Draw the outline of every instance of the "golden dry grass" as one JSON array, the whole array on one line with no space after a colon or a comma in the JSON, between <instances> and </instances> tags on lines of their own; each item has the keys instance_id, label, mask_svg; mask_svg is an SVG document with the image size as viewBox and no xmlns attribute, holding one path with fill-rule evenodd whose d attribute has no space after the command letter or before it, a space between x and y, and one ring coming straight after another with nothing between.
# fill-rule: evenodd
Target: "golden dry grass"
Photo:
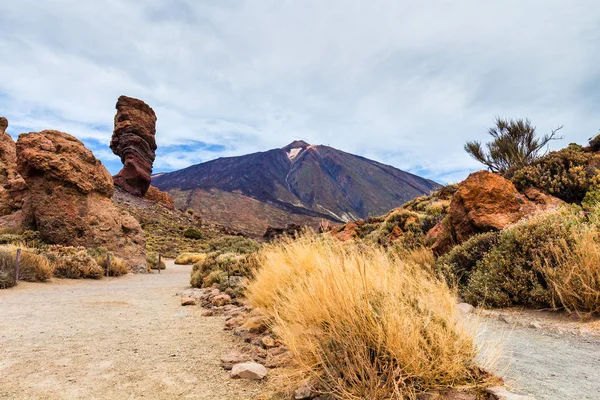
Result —
<instances>
[{"instance_id":1,"label":"golden dry grass","mask_svg":"<svg viewBox=\"0 0 600 400\"><path fill-rule=\"evenodd\" d=\"M10 254L11 263L14 265L16 261L17 248L21 248L20 264L19 279L21 280L33 282L43 282L52 278L54 271L54 267L48 259L42 255L37 254L36 250L28 248L21 243L0 246L0 251Z\"/></svg>"},{"instance_id":2,"label":"golden dry grass","mask_svg":"<svg viewBox=\"0 0 600 400\"><path fill-rule=\"evenodd\" d=\"M431 267L423 268L421 264L431 262L430 256L423 250L411 257L401 258L378 248L343 243L327 238L308 235L294 241L288 240L266 246L259 254L260 267L246 290L251 303L274 321L273 330L292 352L294 365L288 378L295 382L308 378L319 383L326 392L345 400L372 399L399 399L414 398L418 393L439 388L472 386L482 377L473 360L477 352L473 336L458 322L455 310L456 300L454 293L431 273Z\"/></svg>"},{"instance_id":3,"label":"golden dry grass","mask_svg":"<svg viewBox=\"0 0 600 400\"><path fill-rule=\"evenodd\" d=\"M206 258L206 253L182 253L177 256L174 263L180 265L191 265L200 262L204 261Z\"/></svg>"},{"instance_id":4,"label":"golden dry grass","mask_svg":"<svg viewBox=\"0 0 600 400\"><path fill-rule=\"evenodd\" d=\"M555 306L561 306L572 312L576 312L581 315L600 315L600 232L597 224L581 224L575 228L571 234L570 243L564 240L552 246L547 256L541 257L542 269L554 297Z\"/></svg>"}]
</instances>

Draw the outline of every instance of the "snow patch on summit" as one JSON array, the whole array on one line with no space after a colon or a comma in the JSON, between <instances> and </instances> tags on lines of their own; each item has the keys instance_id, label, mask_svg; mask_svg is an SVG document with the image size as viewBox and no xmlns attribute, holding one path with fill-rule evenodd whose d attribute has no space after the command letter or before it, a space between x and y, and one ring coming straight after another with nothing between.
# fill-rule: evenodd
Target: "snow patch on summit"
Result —
<instances>
[{"instance_id":1,"label":"snow patch on summit","mask_svg":"<svg viewBox=\"0 0 600 400\"><path fill-rule=\"evenodd\" d=\"M288 159L289 158L291 161L294 160L303 149L304 148L294 148L287 152Z\"/></svg>"}]
</instances>

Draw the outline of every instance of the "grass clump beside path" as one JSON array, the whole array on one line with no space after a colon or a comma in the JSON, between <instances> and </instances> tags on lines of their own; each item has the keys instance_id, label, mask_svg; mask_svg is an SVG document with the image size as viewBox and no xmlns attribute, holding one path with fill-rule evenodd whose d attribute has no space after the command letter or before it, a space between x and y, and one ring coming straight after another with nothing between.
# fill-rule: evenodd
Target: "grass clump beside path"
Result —
<instances>
[{"instance_id":1,"label":"grass clump beside path","mask_svg":"<svg viewBox=\"0 0 600 400\"><path fill-rule=\"evenodd\" d=\"M417 261L431 259L422 255L400 258L380 248L340 242L333 239L308 235L293 241L289 239L265 246L258 255L259 267L246 292L252 304L274 320L273 330L292 353L294 365L289 377L293 380L309 378L318 383L323 390L339 399L395 399L414 398L419 392L454 387L476 387L485 376L473 361L477 352L473 337L457 319L455 311L456 297L444 282L436 277L431 267Z\"/></svg>"}]
</instances>

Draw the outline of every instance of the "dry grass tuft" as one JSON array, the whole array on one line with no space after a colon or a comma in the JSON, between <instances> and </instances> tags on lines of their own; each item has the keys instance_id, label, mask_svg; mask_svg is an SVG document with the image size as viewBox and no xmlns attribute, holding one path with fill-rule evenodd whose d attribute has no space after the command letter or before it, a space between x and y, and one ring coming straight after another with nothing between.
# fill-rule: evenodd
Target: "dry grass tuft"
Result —
<instances>
[{"instance_id":1,"label":"dry grass tuft","mask_svg":"<svg viewBox=\"0 0 600 400\"><path fill-rule=\"evenodd\" d=\"M182 253L177 256L174 262L175 264L180 265L191 265L200 262L204 261L206 258L206 253Z\"/></svg>"},{"instance_id":2,"label":"dry grass tuft","mask_svg":"<svg viewBox=\"0 0 600 400\"><path fill-rule=\"evenodd\" d=\"M449 288L431 273L431 264L426 268L419 264L431 262L425 251L403 258L373 247L342 243L328 238L305 236L294 241L286 240L266 246L259 254L260 267L246 292L252 304L274 320L273 330L291 351L294 361L292 380L310 379L318 382L325 391L340 399L397 399L414 398L419 393L438 388L475 386L482 375L474 361L476 350L473 336L457 321L455 311L456 298Z\"/></svg>"},{"instance_id":3,"label":"dry grass tuft","mask_svg":"<svg viewBox=\"0 0 600 400\"><path fill-rule=\"evenodd\" d=\"M551 247L547 255L540 257L543 272L554 297L555 306L562 306L570 312L576 312L581 315L600 315L600 232L597 224L582 224L574 229L569 242L564 239Z\"/></svg>"},{"instance_id":4,"label":"dry grass tuft","mask_svg":"<svg viewBox=\"0 0 600 400\"><path fill-rule=\"evenodd\" d=\"M7 254L9 258L7 261L14 274L14 269L16 261L16 256L17 248L21 248L20 268L19 275L19 280L34 282L43 282L48 280L53 277L54 267L50 262L47 257L37 254L36 250L27 247L21 243L16 242L12 244L0 246L0 251Z\"/></svg>"}]
</instances>

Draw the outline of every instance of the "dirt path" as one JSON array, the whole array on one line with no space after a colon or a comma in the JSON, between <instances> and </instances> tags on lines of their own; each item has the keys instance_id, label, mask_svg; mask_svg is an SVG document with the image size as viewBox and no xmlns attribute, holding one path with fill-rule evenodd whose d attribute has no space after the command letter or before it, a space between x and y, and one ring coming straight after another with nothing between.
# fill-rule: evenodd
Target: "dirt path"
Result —
<instances>
[{"instance_id":1,"label":"dirt path","mask_svg":"<svg viewBox=\"0 0 600 400\"><path fill-rule=\"evenodd\" d=\"M481 319L480 340L501 343L501 358L497 367L497 373L505 379L506 384L513 392L532 395L536 400L600 400L600 336L589 333L581 334L568 329L570 324L561 322L550 327L548 321L542 321L543 326L531 327L514 318L504 322L500 319L489 316ZM526 315L524 321L533 321L530 315Z\"/></svg>"},{"instance_id":2,"label":"dirt path","mask_svg":"<svg viewBox=\"0 0 600 400\"><path fill-rule=\"evenodd\" d=\"M15 289L0 291L0 399L167 399L182 398L187 399L236 400L253 398L260 390L260 384L231 380L219 366L219 357L236 346L234 336L222 331L223 321L220 317L200 318L202 308L198 307L182 307L176 293L188 285L190 266L176 266L171 262L162 274L134 275L97 281L85 280L76 281L60 280L44 284L21 283Z\"/></svg>"}]
</instances>

